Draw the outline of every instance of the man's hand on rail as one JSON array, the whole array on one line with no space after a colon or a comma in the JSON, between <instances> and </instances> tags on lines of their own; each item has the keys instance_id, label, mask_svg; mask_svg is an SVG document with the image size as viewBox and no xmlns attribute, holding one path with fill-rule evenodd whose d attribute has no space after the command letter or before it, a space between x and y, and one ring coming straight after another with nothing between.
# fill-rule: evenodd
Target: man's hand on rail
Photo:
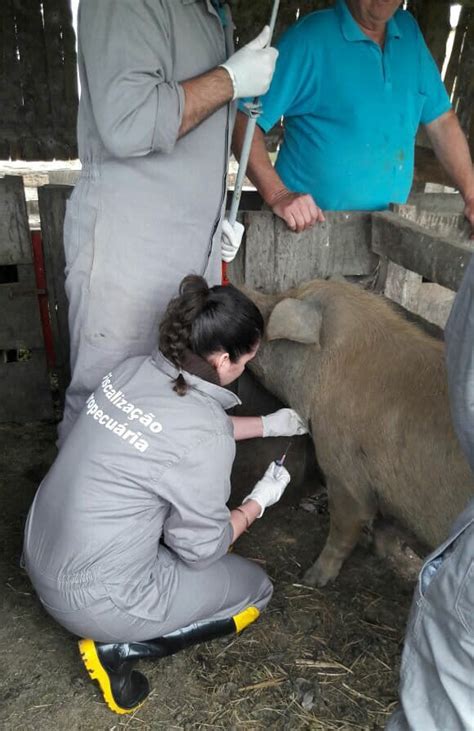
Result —
<instances>
[{"instance_id":1,"label":"man's hand on rail","mask_svg":"<svg viewBox=\"0 0 474 731\"><path fill-rule=\"evenodd\" d=\"M310 194L292 192L285 188L267 201L274 213L284 220L290 230L297 232L301 232L311 227L316 223L326 221L323 213Z\"/></svg>"},{"instance_id":2,"label":"man's hand on rail","mask_svg":"<svg viewBox=\"0 0 474 731\"><path fill-rule=\"evenodd\" d=\"M474 193L473 196L469 198L465 198L464 214L470 225L471 229L470 238L474 240Z\"/></svg>"}]
</instances>

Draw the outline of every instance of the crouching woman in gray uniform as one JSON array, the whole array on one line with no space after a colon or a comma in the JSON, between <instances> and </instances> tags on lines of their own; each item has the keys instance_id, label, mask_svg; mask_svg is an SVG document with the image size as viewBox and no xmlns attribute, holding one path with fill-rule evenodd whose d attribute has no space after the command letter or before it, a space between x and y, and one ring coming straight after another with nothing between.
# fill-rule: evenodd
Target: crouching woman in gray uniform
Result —
<instances>
[{"instance_id":1,"label":"crouching woman in gray uniform","mask_svg":"<svg viewBox=\"0 0 474 731\"><path fill-rule=\"evenodd\" d=\"M265 417L229 418L225 411L241 402L226 386L236 379L256 353L263 331L263 318L253 302L233 287L210 287L201 277L191 276L183 280L179 296L170 303L160 329L160 348L151 357L132 357L107 374L90 398L35 497L25 528L24 557L27 571L44 607L59 624L80 637L80 653L90 677L98 681L108 707L120 714L134 711L149 694L148 680L133 667L139 658L160 658L202 641L240 631L256 619L272 597L272 585L261 567L227 550L266 508L278 501L291 478L285 468L272 463L242 505L231 512L227 507L236 437L292 435L305 430L298 416L288 408Z\"/></svg>"}]
</instances>

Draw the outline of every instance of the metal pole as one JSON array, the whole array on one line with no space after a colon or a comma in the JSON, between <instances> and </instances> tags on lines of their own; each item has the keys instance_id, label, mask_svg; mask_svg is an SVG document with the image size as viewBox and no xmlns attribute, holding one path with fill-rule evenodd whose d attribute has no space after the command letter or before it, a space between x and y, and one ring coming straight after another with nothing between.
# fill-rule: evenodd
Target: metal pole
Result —
<instances>
[{"instance_id":1,"label":"metal pole","mask_svg":"<svg viewBox=\"0 0 474 731\"><path fill-rule=\"evenodd\" d=\"M269 25L270 29L270 37L268 45L271 45L271 43L277 18L279 8L280 0L275 0L272 10L272 12Z\"/></svg>"},{"instance_id":2,"label":"metal pole","mask_svg":"<svg viewBox=\"0 0 474 731\"><path fill-rule=\"evenodd\" d=\"M240 161L238 170L228 219L231 225L235 223L240 203L244 179L249 159L252 142L257 121L260 112L256 110L248 119L240 157ZM280 0L274 0L269 26L270 28L270 37L267 45L271 45L274 30L279 8ZM254 99L256 105L259 99Z\"/></svg>"},{"instance_id":3,"label":"metal pole","mask_svg":"<svg viewBox=\"0 0 474 731\"><path fill-rule=\"evenodd\" d=\"M239 208L245 175L248 162L255 129L257 121L257 117L249 117L247 121L247 125L242 147L239 167L237 173L233 195L228 219L231 225L233 226L236 220L237 214Z\"/></svg>"}]
</instances>

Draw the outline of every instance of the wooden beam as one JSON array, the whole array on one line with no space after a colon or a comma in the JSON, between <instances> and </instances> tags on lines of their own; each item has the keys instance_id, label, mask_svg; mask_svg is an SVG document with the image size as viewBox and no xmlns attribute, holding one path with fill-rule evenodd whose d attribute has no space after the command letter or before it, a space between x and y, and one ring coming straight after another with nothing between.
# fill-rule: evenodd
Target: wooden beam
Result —
<instances>
[{"instance_id":1,"label":"wooden beam","mask_svg":"<svg viewBox=\"0 0 474 731\"><path fill-rule=\"evenodd\" d=\"M441 285L455 291L459 288L465 270L473 252L473 248L467 243L455 242L444 235L429 231L421 225L405 219L392 212L377 212L372 215L372 250L380 256L385 257L399 265L419 274L430 281Z\"/></svg>"},{"instance_id":2,"label":"wooden beam","mask_svg":"<svg viewBox=\"0 0 474 731\"><path fill-rule=\"evenodd\" d=\"M30 264L32 260L32 250L29 232L25 195L23 185L23 180L21 176L6 176L0 179L0 265L19 264Z\"/></svg>"}]
</instances>

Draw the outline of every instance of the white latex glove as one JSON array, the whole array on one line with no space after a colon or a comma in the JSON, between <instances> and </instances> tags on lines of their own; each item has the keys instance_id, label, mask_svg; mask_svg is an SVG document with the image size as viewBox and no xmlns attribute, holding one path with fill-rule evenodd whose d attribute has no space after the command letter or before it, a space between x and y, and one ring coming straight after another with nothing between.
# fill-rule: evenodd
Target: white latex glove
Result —
<instances>
[{"instance_id":1,"label":"white latex glove","mask_svg":"<svg viewBox=\"0 0 474 731\"><path fill-rule=\"evenodd\" d=\"M279 51L272 47L266 47L270 37L270 27L266 25L257 37L235 53L220 66L227 70L233 82L234 92L233 99L244 97L257 97L266 93L270 85Z\"/></svg>"},{"instance_id":2,"label":"white latex glove","mask_svg":"<svg viewBox=\"0 0 474 731\"><path fill-rule=\"evenodd\" d=\"M266 416L262 416L263 430L263 437L291 436L296 435L301 435L309 432L303 420L293 409L288 408L284 408Z\"/></svg>"},{"instance_id":3,"label":"white latex glove","mask_svg":"<svg viewBox=\"0 0 474 731\"><path fill-rule=\"evenodd\" d=\"M235 257L241 244L244 231L244 227L240 222L236 221L233 226L231 224L228 219L224 219L222 224L221 247L221 256L223 261L228 263L232 261Z\"/></svg>"},{"instance_id":4,"label":"white latex glove","mask_svg":"<svg viewBox=\"0 0 474 731\"><path fill-rule=\"evenodd\" d=\"M267 469L262 479L258 481L249 495L244 498L243 503L249 500L255 500L261 507L261 511L257 517L261 518L266 508L278 502L291 479L290 475L284 466L277 465L276 462L272 462Z\"/></svg>"}]
</instances>

